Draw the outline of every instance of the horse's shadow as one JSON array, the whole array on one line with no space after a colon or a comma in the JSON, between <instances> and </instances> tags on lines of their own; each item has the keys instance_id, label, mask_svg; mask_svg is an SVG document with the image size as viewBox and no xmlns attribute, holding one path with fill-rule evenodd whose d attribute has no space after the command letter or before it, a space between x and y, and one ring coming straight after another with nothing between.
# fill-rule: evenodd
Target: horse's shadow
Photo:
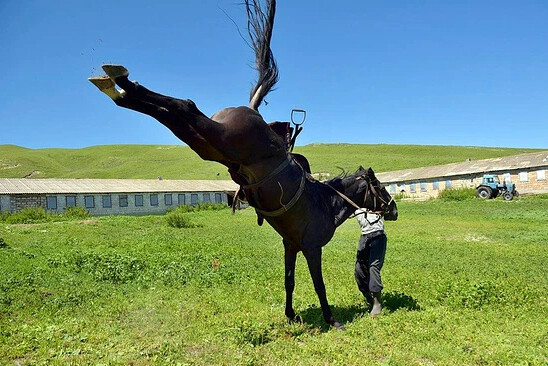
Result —
<instances>
[{"instance_id":1,"label":"horse's shadow","mask_svg":"<svg viewBox=\"0 0 548 366\"><path fill-rule=\"evenodd\" d=\"M383 314L391 313L401 309L409 311L422 311L421 307L416 299L404 293L396 291L383 293L382 299L383 307ZM333 312L336 316L338 321L344 325L353 322L356 318L368 315L369 311L367 304L364 299L363 303L347 306L332 306ZM331 327L324 321L321 308L312 305L306 309L298 312L304 323L320 329L323 332L329 331Z\"/></svg>"}]
</instances>

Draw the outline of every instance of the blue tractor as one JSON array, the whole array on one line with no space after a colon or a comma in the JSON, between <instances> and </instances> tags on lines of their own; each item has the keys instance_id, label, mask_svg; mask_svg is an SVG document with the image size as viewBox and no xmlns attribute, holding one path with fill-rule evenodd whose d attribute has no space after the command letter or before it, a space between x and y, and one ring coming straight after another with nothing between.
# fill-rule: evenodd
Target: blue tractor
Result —
<instances>
[{"instance_id":1,"label":"blue tractor","mask_svg":"<svg viewBox=\"0 0 548 366\"><path fill-rule=\"evenodd\" d=\"M515 187L514 183L505 182L501 183L497 175L489 174L485 174L482 178L482 183L476 188L476 192L477 197L485 199L491 198L495 198L500 195L507 201L513 200L514 195L516 198L519 194Z\"/></svg>"}]
</instances>

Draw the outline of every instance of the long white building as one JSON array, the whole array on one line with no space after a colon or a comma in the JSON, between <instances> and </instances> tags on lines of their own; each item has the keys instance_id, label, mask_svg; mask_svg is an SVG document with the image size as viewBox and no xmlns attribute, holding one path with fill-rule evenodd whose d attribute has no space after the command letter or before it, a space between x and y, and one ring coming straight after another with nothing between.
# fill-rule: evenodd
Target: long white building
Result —
<instances>
[{"instance_id":1,"label":"long white building","mask_svg":"<svg viewBox=\"0 0 548 366\"><path fill-rule=\"evenodd\" d=\"M135 215L164 214L168 209L183 205L195 205L205 202L231 204L237 185L229 180L169 180L113 179L36 179L14 178L0 178L0 212L17 212L26 207L42 207L49 213L62 213L69 207L79 206L85 208L92 215Z\"/></svg>"}]
</instances>

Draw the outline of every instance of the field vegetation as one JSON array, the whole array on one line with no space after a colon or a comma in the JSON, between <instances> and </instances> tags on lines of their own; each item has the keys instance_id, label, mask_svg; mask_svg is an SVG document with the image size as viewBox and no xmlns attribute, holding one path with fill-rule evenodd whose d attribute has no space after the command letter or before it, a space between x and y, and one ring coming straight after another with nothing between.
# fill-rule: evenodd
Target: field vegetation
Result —
<instances>
[{"instance_id":1,"label":"field vegetation","mask_svg":"<svg viewBox=\"0 0 548 366\"><path fill-rule=\"evenodd\" d=\"M123 178L156 179L159 175L166 179L230 179L226 169L218 163L203 161L186 146L166 145L118 145L96 146L79 149L29 149L12 145L0 145L0 177L63 178ZM406 145L313 144L295 147L295 152L303 154L309 159L313 172L329 173L333 176L340 173L339 167L352 172L360 165L367 167L371 166L377 172L382 172L403 169L459 162L463 162L468 158L474 160L506 156L538 151L531 149Z\"/></svg>"},{"instance_id":2,"label":"field vegetation","mask_svg":"<svg viewBox=\"0 0 548 366\"><path fill-rule=\"evenodd\" d=\"M348 331L342 333L326 326L302 255L297 259L295 307L305 323L288 325L284 315L283 248L279 236L267 225L258 228L253 210L247 209L231 217L229 209L183 212L195 225L180 228L169 226L165 216L78 218L30 224L0 223L0 364L211 365L546 365L548 361L548 194L534 197L520 197L512 201L474 199L416 202L399 201L400 220L387 223L388 249L383 278L385 285L385 312L379 318L370 319L353 277L354 261L359 232L355 221L344 222L324 251L324 274L330 304Z\"/></svg>"}]
</instances>

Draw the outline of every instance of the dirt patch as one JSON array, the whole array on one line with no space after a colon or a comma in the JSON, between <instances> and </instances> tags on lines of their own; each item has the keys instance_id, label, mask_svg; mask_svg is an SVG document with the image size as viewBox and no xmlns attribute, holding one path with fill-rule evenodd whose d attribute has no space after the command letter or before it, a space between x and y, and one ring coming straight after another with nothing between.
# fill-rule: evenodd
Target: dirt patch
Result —
<instances>
[{"instance_id":1,"label":"dirt patch","mask_svg":"<svg viewBox=\"0 0 548 366\"><path fill-rule=\"evenodd\" d=\"M28 224L13 224L10 226L17 228L27 228L36 227L36 226L44 224L45 223L30 223Z\"/></svg>"},{"instance_id":2,"label":"dirt patch","mask_svg":"<svg viewBox=\"0 0 548 366\"><path fill-rule=\"evenodd\" d=\"M40 174L40 171L36 170L33 170L33 171L23 177L24 178L30 178L36 175Z\"/></svg>"},{"instance_id":3,"label":"dirt patch","mask_svg":"<svg viewBox=\"0 0 548 366\"><path fill-rule=\"evenodd\" d=\"M0 170L13 169L21 166L21 164L10 164L2 163L0 166Z\"/></svg>"},{"instance_id":4,"label":"dirt patch","mask_svg":"<svg viewBox=\"0 0 548 366\"><path fill-rule=\"evenodd\" d=\"M488 242L491 240L485 236L481 235L475 235L469 234L465 236L464 240L468 242Z\"/></svg>"},{"instance_id":5,"label":"dirt patch","mask_svg":"<svg viewBox=\"0 0 548 366\"><path fill-rule=\"evenodd\" d=\"M87 219L89 220L84 220L76 222L77 224L82 225L98 225L99 223L99 221L95 219Z\"/></svg>"}]
</instances>

